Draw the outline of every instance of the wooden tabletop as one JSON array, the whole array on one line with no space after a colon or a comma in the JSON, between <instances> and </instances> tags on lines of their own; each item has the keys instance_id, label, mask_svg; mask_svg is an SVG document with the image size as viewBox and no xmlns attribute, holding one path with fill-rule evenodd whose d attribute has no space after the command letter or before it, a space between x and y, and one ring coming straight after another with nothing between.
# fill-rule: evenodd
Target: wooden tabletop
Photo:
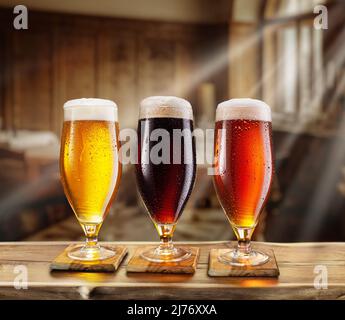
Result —
<instances>
[{"instance_id":1,"label":"wooden tabletop","mask_svg":"<svg viewBox=\"0 0 345 320\"><path fill-rule=\"evenodd\" d=\"M280 270L280 275L279 279L259 278L236 278L226 277L212 278L207 275L209 252L211 248L224 248L228 245L224 242L197 242L184 243L200 247L201 253L196 273L192 275L144 274L126 273L126 264L136 247L153 243L133 242L120 243L128 246L129 253L117 272L113 274L60 272L50 273L49 268L50 262L67 246L67 242L13 242L9 243L0 243L0 298L41 299L345 299L345 243L296 243L292 244L270 243L254 243L257 248L270 248L274 250ZM19 275L14 272L17 265L26 265L28 272L28 289L15 289L13 280ZM315 289L314 284L319 269L328 272L327 289Z\"/></svg>"}]
</instances>

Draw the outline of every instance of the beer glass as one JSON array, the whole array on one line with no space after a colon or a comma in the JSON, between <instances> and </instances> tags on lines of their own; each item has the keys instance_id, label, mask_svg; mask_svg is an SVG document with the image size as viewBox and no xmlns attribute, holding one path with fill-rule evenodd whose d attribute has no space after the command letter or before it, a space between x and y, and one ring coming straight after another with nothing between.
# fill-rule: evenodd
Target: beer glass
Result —
<instances>
[{"instance_id":1,"label":"beer glass","mask_svg":"<svg viewBox=\"0 0 345 320\"><path fill-rule=\"evenodd\" d=\"M215 166L214 184L219 200L228 219L238 239L237 248L230 250L219 257L220 262L236 266L250 266L264 264L269 258L265 253L251 249L250 240L258 221L259 216L267 200L271 185L273 168L272 154L271 121L271 114L269 106L262 101L251 99L233 99L219 104L216 111L214 166Z\"/></svg>"},{"instance_id":2,"label":"beer glass","mask_svg":"<svg viewBox=\"0 0 345 320\"><path fill-rule=\"evenodd\" d=\"M86 236L86 243L75 247L67 254L70 258L78 260L102 260L114 256L115 252L109 248L99 245L97 239L99 231L118 189L121 173L121 165L119 161L119 143L118 139L119 131L117 120L117 105L112 101L100 99L77 99L68 101L64 105L64 121L61 141L60 160L60 173L65 194Z\"/></svg>"},{"instance_id":3,"label":"beer glass","mask_svg":"<svg viewBox=\"0 0 345 320\"><path fill-rule=\"evenodd\" d=\"M194 184L196 171L196 158L195 143L193 135L193 115L192 108L189 102L181 98L165 96L146 97L141 103L138 127L138 163L136 167L136 173L139 191L148 212L160 236L160 245L156 248L150 248L142 253L142 257L152 262L175 262L190 258L191 254L187 249L173 246L172 237L179 218L191 193Z\"/></svg>"}]
</instances>

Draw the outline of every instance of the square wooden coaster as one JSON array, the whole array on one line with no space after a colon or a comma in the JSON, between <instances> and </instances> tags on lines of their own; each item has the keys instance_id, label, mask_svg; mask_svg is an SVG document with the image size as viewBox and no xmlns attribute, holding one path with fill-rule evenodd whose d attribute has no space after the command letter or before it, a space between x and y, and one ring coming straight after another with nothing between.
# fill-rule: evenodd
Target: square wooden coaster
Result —
<instances>
[{"instance_id":1,"label":"square wooden coaster","mask_svg":"<svg viewBox=\"0 0 345 320\"><path fill-rule=\"evenodd\" d=\"M141 252L148 249L148 247L141 247L137 249L127 265L127 272L134 272L163 273L186 274L190 274L195 273L196 268L199 256L199 248L195 247L187 247L191 252L191 257L185 260L178 262L167 262L157 263L148 261L144 259L140 256Z\"/></svg>"},{"instance_id":2,"label":"square wooden coaster","mask_svg":"<svg viewBox=\"0 0 345 320\"><path fill-rule=\"evenodd\" d=\"M111 248L116 251L116 255L108 259L91 262L89 261L83 261L73 260L67 256L67 252L72 249L75 245L71 244L63 252L54 259L50 266L50 271L67 271L90 272L115 272L119 266L123 259L127 253L127 248L124 246L115 246L107 245L107 247Z\"/></svg>"},{"instance_id":3,"label":"square wooden coaster","mask_svg":"<svg viewBox=\"0 0 345 320\"><path fill-rule=\"evenodd\" d=\"M211 249L209 257L209 264L208 275L212 277L230 276L233 277L278 277L280 273L273 250L267 249L264 250L260 249L262 251L267 254L270 258L268 262L262 265L249 267L237 267L229 265L222 263L218 260L218 256L226 251L230 249Z\"/></svg>"}]
</instances>

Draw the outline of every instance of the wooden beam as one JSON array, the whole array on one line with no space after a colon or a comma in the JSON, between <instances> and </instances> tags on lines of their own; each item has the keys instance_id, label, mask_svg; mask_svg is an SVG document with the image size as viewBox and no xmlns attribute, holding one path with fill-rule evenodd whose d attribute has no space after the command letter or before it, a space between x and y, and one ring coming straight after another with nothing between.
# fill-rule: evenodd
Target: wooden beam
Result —
<instances>
[{"instance_id":1,"label":"wooden beam","mask_svg":"<svg viewBox=\"0 0 345 320\"><path fill-rule=\"evenodd\" d=\"M259 75L258 73L258 78L260 82L260 84L257 91L259 98L263 99L263 76L264 50L264 38L263 40L264 32L264 24L263 24L266 6L268 1L264 0L260 0L258 17L259 23L258 30L259 34L258 43L258 53L257 64L258 64L257 68Z\"/></svg>"},{"instance_id":2,"label":"wooden beam","mask_svg":"<svg viewBox=\"0 0 345 320\"><path fill-rule=\"evenodd\" d=\"M129 259L138 247L157 244L150 242L124 242L110 243L116 245L125 245L128 249L128 258L123 261L117 272L108 274L74 273L49 273L50 262L71 243L63 242L14 242L0 243L1 280L0 287L1 298L48 299L197 299L335 299L344 296L345 292L343 257L345 253L345 243L265 243L253 242L253 247L261 249L273 249L275 254L280 271L279 279L228 277L208 277L207 273L210 250L216 248L220 249L227 248L230 242L216 241L214 242L185 242L185 246L196 246L200 248L200 256L195 275L175 274L127 273L126 268ZM13 267L18 264L24 264L28 269L28 284L29 290L16 290L13 286L13 281L16 276L13 272ZM312 269L321 262L328 270L328 290L319 290L313 287L315 275ZM81 292L80 287L86 289Z\"/></svg>"},{"instance_id":3,"label":"wooden beam","mask_svg":"<svg viewBox=\"0 0 345 320\"><path fill-rule=\"evenodd\" d=\"M316 15L312 12L307 12L305 13L292 15L268 19L264 19L263 23L266 25L285 24L297 21L310 19L314 19ZM345 6L345 3L341 1L334 0L327 3L326 5L329 11L330 10L331 10L334 6L339 5Z\"/></svg>"},{"instance_id":4,"label":"wooden beam","mask_svg":"<svg viewBox=\"0 0 345 320\"><path fill-rule=\"evenodd\" d=\"M263 24L266 26L280 24L288 24L296 21L309 19L313 19L315 16L315 14L311 12L307 12L309 13L294 15L283 17L268 19L264 19Z\"/></svg>"}]
</instances>

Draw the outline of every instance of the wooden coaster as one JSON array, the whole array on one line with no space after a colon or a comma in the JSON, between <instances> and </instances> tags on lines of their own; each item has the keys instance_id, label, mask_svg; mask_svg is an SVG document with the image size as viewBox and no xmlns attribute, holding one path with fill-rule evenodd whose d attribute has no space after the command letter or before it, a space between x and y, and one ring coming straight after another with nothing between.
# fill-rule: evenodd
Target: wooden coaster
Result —
<instances>
[{"instance_id":1,"label":"wooden coaster","mask_svg":"<svg viewBox=\"0 0 345 320\"><path fill-rule=\"evenodd\" d=\"M124 246L113 246L107 245L107 247L111 248L116 251L116 255L108 259L91 262L89 261L83 261L73 260L67 256L67 252L72 249L76 245L70 245L59 255L53 261L50 266L50 271L67 271L90 272L115 272L119 266L123 259L127 253L127 248Z\"/></svg>"},{"instance_id":2,"label":"wooden coaster","mask_svg":"<svg viewBox=\"0 0 345 320\"><path fill-rule=\"evenodd\" d=\"M214 277L228 276L235 277L278 277L280 273L273 250L267 249L264 250L260 249L263 252L267 254L270 258L268 262L262 265L249 267L237 267L229 265L222 263L218 260L218 256L226 251L230 249L212 249L209 256L209 264L208 275Z\"/></svg>"},{"instance_id":3,"label":"wooden coaster","mask_svg":"<svg viewBox=\"0 0 345 320\"><path fill-rule=\"evenodd\" d=\"M199 248L195 247L187 247L191 252L191 257L185 260L178 262L167 262L157 263L148 261L142 258L140 254L144 251L148 249L148 247L141 247L137 249L127 265L127 272L137 272L160 273L191 274L195 272L199 255Z\"/></svg>"}]
</instances>

